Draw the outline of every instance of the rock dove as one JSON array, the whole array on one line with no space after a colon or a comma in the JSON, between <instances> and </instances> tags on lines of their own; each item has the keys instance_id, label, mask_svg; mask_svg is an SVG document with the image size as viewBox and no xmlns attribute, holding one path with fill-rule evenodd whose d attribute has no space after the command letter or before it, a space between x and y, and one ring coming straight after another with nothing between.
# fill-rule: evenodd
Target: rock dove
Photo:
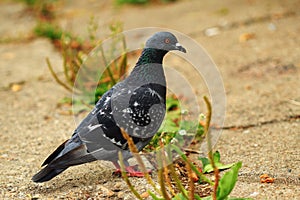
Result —
<instances>
[{"instance_id":1,"label":"rock dove","mask_svg":"<svg viewBox=\"0 0 300 200\"><path fill-rule=\"evenodd\" d=\"M42 164L43 168L31 178L35 182L44 182L50 180L71 166L77 165L98 160L107 160L112 162L120 172L120 166L118 162L118 152L121 151L123 156L127 172L129 176L140 176L144 175L131 166L130 167L127 160L132 156L128 146L127 141L121 134L121 127L132 138L139 152L148 144L159 128L165 116L166 90L166 82L162 62L165 55L172 50L177 50L186 53L185 48L178 43L177 39L171 32L157 32L148 39L137 63L128 77L116 84L102 96L96 104L94 108L79 125L75 130L71 138L60 145Z\"/></svg>"}]
</instances>

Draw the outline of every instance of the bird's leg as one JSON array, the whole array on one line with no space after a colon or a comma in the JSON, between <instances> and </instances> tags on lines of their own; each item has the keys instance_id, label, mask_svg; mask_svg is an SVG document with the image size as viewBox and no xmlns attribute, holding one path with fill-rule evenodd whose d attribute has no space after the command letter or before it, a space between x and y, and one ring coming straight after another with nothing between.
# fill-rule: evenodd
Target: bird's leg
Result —
<instances>
[{"instance_id":1,"label":"bird's leg","mask_svg":"<svg viewBox=\"0 0 300 200\"><path fill-rule=\"evenodd\" d=\"M144 177L144 173L140 171L136 170L137 166L138 165L133 166L129 166L129 163L126 161L124 161L125 169L127 173L127 176L132 177ZM114 174L119 175L122 173L121 167L120 166L118 162L113 162L114 166L115 164L116 169L114 173ZM149 170L146 172L150 174L153 172L150 170Z\"/></svg>"},{"instance_id":2,"label":"bird's leg","mask_svg":"<svg viewBox=\"0 0 300 200\"><path fill-rule=\"evenodd\" d=\"M121 168L118 162L116 161L117 162L113 162L113 163L116 168L115 172L114 173L114 174L119 175L121 175L121 171L122 173Z\"/></svg>"}]
</instances>

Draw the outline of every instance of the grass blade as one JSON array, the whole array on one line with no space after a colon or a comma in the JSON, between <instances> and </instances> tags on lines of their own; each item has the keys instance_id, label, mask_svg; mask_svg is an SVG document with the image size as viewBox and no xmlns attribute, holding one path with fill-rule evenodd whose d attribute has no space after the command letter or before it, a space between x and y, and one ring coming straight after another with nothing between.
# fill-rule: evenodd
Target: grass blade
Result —
<instances>
[{"instance_id":1,"label":"grass blade","mask_svg":"<svg viewBox=\"0 0 300 200\"><path fill-rule=\"evenodd\" d=\"M133 185L131 183L128 177L126 172L125 167L123 160L123 157L121 151L119 151L118 154L121 170L121 173L123 178L133 194L139 199L142 200L142 198L139 194L135 189Z\"/></svg>"},{"instance_id":2,"label":"grass blade","mask_svg":"<svg viewBox=\"0 0 300 200\"><path fill-rule=\"evenodd\" d=\"M132 153L137 161L140 168L149 184L159 193L161 193L159 189L158 190L154 182L150 176L149 175L147 171L143 161L142 160L141 156L139 155L138 150L135 145L131 137L125 132L123 128L121 128L121 132L123 137L127 140L129 148Z\"/></svg>"},{"instance_id":3,"label":"grass blade","mask_svg":"<svg viewBox=\"0 0 300 200\"><path fill-rule=\"evenodd\" d=\"M73 92L72 88L71 88L59 79L54 71L50 62L49 58L47 56L46 61L47 65L52 75L58 84L59 84L69 91L72 92Z\"/></svg>"}]
</instances>

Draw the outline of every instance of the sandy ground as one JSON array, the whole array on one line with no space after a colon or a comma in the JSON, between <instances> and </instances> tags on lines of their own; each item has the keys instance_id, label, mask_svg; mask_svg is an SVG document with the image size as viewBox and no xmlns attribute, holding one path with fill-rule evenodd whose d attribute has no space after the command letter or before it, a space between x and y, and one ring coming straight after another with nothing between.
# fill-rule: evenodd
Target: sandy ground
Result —
<instances>
[{"instance_id":1,"label":"sandy ground","mask_svg":"<svg viewBox=\"0 0 300 200\"><path fill-rule=\"evenodd\" d=\"M299 176L300 154L299 150L300 134L300 89L299 85L300 71L300 24L299 1L258 1L254 0L244 1L233 0L204 2L195 0L183 0L172 4L160 5L155 4L141 7L128 5L121 7L112 6L108 1L99 2L95 1L63 1L59 4L58 15L58 24L73 32L82 35L88 34L80 25L87 23L93 14L100 24L99 38L108 34L107 25L113 20L123 20L125 30L149 26L155 26L174 29L188 35L197 41L208 53L218 66L223 78L227 97L227 104L225 128L216 147L221 153L222 161L226 163L239 161L243 162L239 180L231 196L250 197L257 199L296 199L300 197ZM71 168L53 180L43 184L34 184L30 179L47 155L72 134L75 124L73 116L62 115L56 105L59 100L72 95L57 85L46 68L45 57L50 57L53 64L59 69L63 59L47 39L26 40L32 33L32 29L36 23L35 18L26 12L23 4L7 1L0 1L0 12L0 87L1 109L0 122L0 199L86 199L90 197L96 199L133 199L122 179L111 176L113 169L109 163L101 161ZM274 184L260 184L259 176L265 173L277 178ZM146 191L145 180L132 178L140 192ZM209 27L219 27L217 35L209 37L203 33ZM14 83L21 83L19 92L13 91L10 86ZM247 34L251 36L248 41L242 41ZM192 72L185 72L192 77ZM197 92L207 94L204 90Z\"/></svg>"}]
</instances>

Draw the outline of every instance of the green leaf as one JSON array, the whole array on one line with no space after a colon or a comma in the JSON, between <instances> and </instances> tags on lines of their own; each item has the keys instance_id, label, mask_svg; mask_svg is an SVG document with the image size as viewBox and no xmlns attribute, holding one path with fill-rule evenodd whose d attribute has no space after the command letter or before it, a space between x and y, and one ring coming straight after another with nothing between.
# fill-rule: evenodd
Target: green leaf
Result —
<instances>
[{"instance_id":1,"label":"green leaf","mask_svg":"<svg viewBox=\"0 0 300 200\"><path fill-rule=\"evenodd\" d=\"M234 164L230 171L226 172L220 180L219 183L217 191L217 199L220 200L226 199L231 192L234 187L237 180L238 174L238 172L242 165L242 162L237 162L239 163Z\"/></svg>"},{"instance_id":2,"label":"green leaf","mask_svg":"<svg viewBox=\"0 0 300 200\"><path fill-rule=\"evenodd\" d=\"M217 150L213 155L213 159L217 168L220 170L224 170L229 168L233 166L234 164L235 163L227 164L225 165L220 162L220 154ZM210 162L208 158L200 157L202 158L198 158L201 160L203 168L203 173L209 173L214 171L212 165L211 166Z\"/></svg>"},{"instance_id":3,"label":"green leaf","mask_svg":"<svg viewBox=\"0 0 300 200\"><path fill-rule=\"evenodd\" d=\"M219 163L216 165L219 170L223 170L231 168L234 164L234 163L223 165L225 164Z\"/></svg>"},{"instance_id":4,"label":"green leaf","mask_svg":"<svg viewBox=\"0 0 300 200\"><path fill-rule=\"evenodd\" d=\"M171 199L174 200L188 200L187 197L186 197L181 193L177 194ZM193 194L196 196L194 196L196 200L202 200L204 199L200 198L201 197L197 194ZM207 200L209 200L208 198Z\"/></svg>"},{"instance_id":5,"label":"green leaf","mask_svg":"<svg viewBox=\"0 0 300 200\"><path fill-rule=\"evenodd\" d=\"M188 200L182 193L180 193L176 195L171 199L174 200Z\"/></svg>"},{"instance_id":6,"label":"green leaf","mask_svg":"<svg viewBox=\"0 0 300 200\"><path fill-rule=\"evenodd\" d=\"M240 198L228 197L230 198L226 198L226 200L254 200L251 198ZM208 197L204 197L197 200L212 200L212 196L206 196Z\"/></svg>"},{"instance_id":7,"label":"green leaf","mask_svg":"<svg viewBox=\"0 0 300 200\"><path fill-rule=\"evenodd\" d=\"M158 197L153 193L149 190L148 191L149 195L155 200L165 200L162 198Z\"/></svg>"},{"instance_id":8,"label":"green leaf","mask_svg":"<svg viewBox=\"0 0 300 200\"><path fill-rule=\"evenodd\" d=\"M174 132L178 130L178 128L176 124L171 120L170 119L166 119L165 124L164 122L164 127L163 127L159 130L162 132Z\"/></svg>"},{"instance_id":9,"label":"green leaf","mask_svg":"<svg viewBox=\"0 0 300 200\"><path fill-rule=\"evenodd\" d=\"M197 200L202 200L198 194L194 194L194 198Z\"/></svg>"},{"instance_id":10,"label":"green leaf","mask_svg":"<svg viewBox=\"0 0 300 200\"><path fill-rule=\"evenodd\" d=\"M197 128L197 123L196 123L192 121L182 121L180 125L180 129L187 130L185 131L194 130Z\"/></svg>"},{"instance_id":11,"label":"green leaf","mask_svg":"<svg viewBox=\"0 0 300 200\"><path fill-rule=\"evenodd\" d=\"M220 161L220 155L219 151L216 151L213 155L213 159L215 163L219 163Z\"/></svg>"},{"instance_id":12,"label":"green leaf","mask_svg":"<svg viewBox=\"0 0 300 200\"><path fill-rule=\"evenodd\" d=\"M212 200L212 196L206 196L208 197L204 197L200 200Z\"/></svg>"},{"instance_id":13,"label":"green leaf","mask_svg":"<svg viewBox=\"0 0 300 200\"><path fill-rule=\"evenodd\" d=\"M168 111L173 110L175 109L180 110L179 107L180 106L179 103L178 99L172 96L169 96L166 100L166 110Z\"/></svg>"},{"instance_id":14,"label":"green leaf","mask_svg":"<svg viewBox=\"0 0 300 200\"><path fill-rule=\"evenodd\" d=\"M212 166L210 163L209 159L204 157L200 157L199 160L201 160L202 164L202 166L203 170L202 168L203 173L210 172L211 172Z\"/></svg>"}]
</instances>

